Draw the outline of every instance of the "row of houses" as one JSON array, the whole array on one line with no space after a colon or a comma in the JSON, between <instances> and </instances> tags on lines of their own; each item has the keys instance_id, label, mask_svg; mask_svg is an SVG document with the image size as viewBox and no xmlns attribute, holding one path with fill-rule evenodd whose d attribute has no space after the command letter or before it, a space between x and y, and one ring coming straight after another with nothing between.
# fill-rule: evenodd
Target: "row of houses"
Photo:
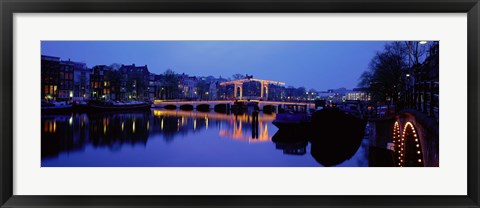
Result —
<instances>
[{"instance_id":1,"label":"row of houses","mask_svg":"<svg viewBox=\"0 0 480 208\"><path fill-rule=\"evenodd\" d=\"M150 72L147 65L137 66L135 64L129 65L113 66L99 65L89 68L85 63L68 60L62 60L58 57L41 55L41 93L42 99L48 100L67 101L77 101L93 99L100 100L131 100L152 101L158 99L191 99L200 97L203 99L216 99L218 94L217 91L217 83L223 79L217 79L211 76L207 77L200 77L190 76L183 74L173 74L173 79L164 74L159 75ZM197 85L201 82L202 86Z\"/></svg>"}]
</instances>

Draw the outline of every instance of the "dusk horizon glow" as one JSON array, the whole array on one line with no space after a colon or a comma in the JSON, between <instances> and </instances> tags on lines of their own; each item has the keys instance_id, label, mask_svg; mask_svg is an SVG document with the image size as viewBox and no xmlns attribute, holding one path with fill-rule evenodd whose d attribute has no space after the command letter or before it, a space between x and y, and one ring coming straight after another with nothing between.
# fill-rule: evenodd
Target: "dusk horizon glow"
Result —
<instances>
[{"instance_id":1,"label":"dusk horizon glow","mask_svg":"<svg viewBox=\"0 0 480 208\"><path fill-rule=\"evenodd\" d=\"M193 76L209 76L231 78L233 74L252 75L256 78L285 82L287 86L304 87L308 90L312 88L319 91L344 87L348 89L356 88L361 74L368 69L368 65L377 52L382 51L387 42L381 41L41 41L41 55L60 57L63 60L69 60L86 63L90 68L96 65L109 65L115 63L129 65L134 64L138 66L147 65L150 72L157 74L163 74L168 68L180 74L184 73Z\"/></svg>"}]
</instances>

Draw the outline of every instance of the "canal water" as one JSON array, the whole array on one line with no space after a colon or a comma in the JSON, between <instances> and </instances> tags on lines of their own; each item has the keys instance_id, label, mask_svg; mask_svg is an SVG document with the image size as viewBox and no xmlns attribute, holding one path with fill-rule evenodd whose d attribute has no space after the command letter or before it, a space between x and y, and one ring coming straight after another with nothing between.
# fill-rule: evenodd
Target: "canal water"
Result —
<instances>
[{"instance_id":1,"label":"canal water","mask_svg":"<svg viewBox=\"0 0 480 208\"><path fill-rule=\"evenodd\" d=\"M53 115L42 115L41 162L41 167L317 167L328 166L349 167L368 166L368 137L358 138L358 145L350 145L352 150L343 152L337 148L329 147L330 143L312 143L307 132L281 131L271 123L275 118L275 114L259 113L257 122L248 114L239 115L211 112L153 109L149 112L133 113L116 113ZM327 138L337 140L344 146L349 144L343 144L343 138Z\"/></svg>"}]
</instances>

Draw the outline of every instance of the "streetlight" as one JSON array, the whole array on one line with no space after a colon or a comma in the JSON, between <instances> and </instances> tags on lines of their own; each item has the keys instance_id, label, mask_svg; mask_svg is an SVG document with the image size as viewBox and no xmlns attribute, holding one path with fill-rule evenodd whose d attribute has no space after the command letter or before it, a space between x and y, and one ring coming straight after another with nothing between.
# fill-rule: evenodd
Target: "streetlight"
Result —
<instances>
[{"instance_id":1,"label":"streetlight","mask_svg":"<svg viewBox=\"0 0 480 208\"><path fill-rule=\"evenodd\" d=\"M427 43L427 41L423 40L418 42L421 44L422 44L422 45Z\"/></svg>"}]
</instances>

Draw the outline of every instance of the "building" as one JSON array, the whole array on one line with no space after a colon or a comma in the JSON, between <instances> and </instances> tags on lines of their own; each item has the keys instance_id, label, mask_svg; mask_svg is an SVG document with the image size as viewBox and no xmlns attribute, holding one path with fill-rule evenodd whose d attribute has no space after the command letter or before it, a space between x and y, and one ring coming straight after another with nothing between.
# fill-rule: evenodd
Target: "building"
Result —
<instances>
[{"instance_id":1,"label":"building","mask_svg":"<svg viewBox=\"0 0 480 208\"><path fill-rule=\"evenodd\" d=\"M346 95L346 100L354 100L365 101L369 101L371 98L369 94L367 93L365 88L355 88L352 90L347 92Z\"/></svg>"},{"instance_id":2,"label":"building","mask_svg":"<svg viewBox=\"0 0 480 208\"><path fill-rule=\"evenodd\" d=\"M183 74L179 76L179 84L180 98L183 99L196 99L198 95L197 96L198 90L197 85L198 81L197 77L193 76L190 76Z\"/></svg>"},{"instance_id":3,"label":"building","mask_svg":"<svg viewBox=\"0 0 480 208\"><path fill-rule=\"evenodd\" d=\"M60 58L58 57L48 56L42 55L41 58L41 98L47 100L56 100L58 95L58 79L60 68Z\"/></svg>"},{"instance_id":4,"label":"building","mask_svg":"<svg viewBox=\"0 0 480 208\"><path fill-rule=\"evenodd\" d=\"M73 91L73 100L76 101L85 100L89 99L90 95L90 76L91 70L87 67L85 63L76 62L72 62L74 67L73 76L73 82L74 86Z\"/></svg>"},{"instance_id":5,"label":"building","mask_svg":"<svg viewBox=\"0 0 480 208\"><path fill-rule=\"evenodd\" d=\"M333 98L335 94L333 92L329 91L321 91L317 92L317 94L316 99L325 100L329 100L333 99Z\"/></svg>"},{"instance_id":6,"label":"building","mask_svg":"<svg viewBox=\"0 0 480 208\"><path fill-rule=\"evenodd\" d=\"M90 97L91 99L100 100L105 100L109 99L110 90L109 88L109 84L108 80L105 79L105 72L107 71L111 71L109 67L105 65L97 65L92 68L89 81L90 83Z\"/></svg>"},{"instance_id":7,"label":"building","mask_svg":"<svg viewBox=\"0 0 480 208\"><path fill-rule=\"evenodd\" d=\"M147 65L141 66L135 66L135 64L130 65L122 65L119 70L123 77L122 82L120 88L125 89L121 97L122 98L137 100L141 101L148 100L153 101L154 89L152 93L149 88L154 85L150 85L151 78L149 70Z\"/></svg>"},{"instance_id":8,"label":"building","mask_svg":"<svg viewBox=\"0 0 480 208\"><path fill-rule=\"evenodd\" d=\"M208 100L216 100L218 95L218 91L217 88L218 82L216 81L210 81L209 85L209 89L207 93L208 96L207 97Z\"/></svg>"},{"instance_id":9,"label":"building","mask_svg":"<svg viewBox=\"0 0 480 208\"><path fill-rule=\"evenodd\" d=\"M73 100L74 80L74 69L75 65L70 59L67 61L60 61L60 66L58 76L58 95L57 100L64 101L71 101Z\"/></svg>"}]
</instances>

